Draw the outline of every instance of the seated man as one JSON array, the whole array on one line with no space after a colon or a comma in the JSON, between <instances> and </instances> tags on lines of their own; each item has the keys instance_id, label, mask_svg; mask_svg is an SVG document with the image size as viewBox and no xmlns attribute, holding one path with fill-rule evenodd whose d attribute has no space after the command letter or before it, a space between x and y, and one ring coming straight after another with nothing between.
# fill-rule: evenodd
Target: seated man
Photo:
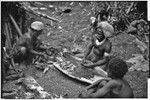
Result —
<instances>
[{"instance_id":1,"label":"seated man","mask_svg":"<svg viewBox=\"0 0 150 100\"><path fill-rule=\"evenodd\" d=\"M25 62L29 63L28 64L32 62L33 55L47 56L45 54L37 51L39 48L47 49L39 46L41 46L41 42L39 41L38 36L41 35L44 27L44 24L42 22L36 21L32 23L30 28L28 29L30 30L21 37L19 39L14 47L13 51L14 51L13 57L15 60L16 61L20 63L25 61Z\"/></svg>"},{"instance_id":2,"label":"seated man","mask_svg":"<svg viewBox=\"0 0 150 100\"><path fill-rule=\"evenodd\" d=\"M136 38L137 43L141 44L143 48L142 53L144 54L144 58L147 60L149 60L149 26L147 22L145 20L141 19L140 20L136 20L130 23L130 24L127 30L127 33L130 34L134 35L137 39Z\"/></svg>"},{"instance_id":3,"label":"seated man","mask_svg":"<svg viewBox=\"0 0 150 100\"><path fill-rule=\"evenodd\" d=\"M79 97L88 98L101 98L99 97L107 98L133 98L133 91L128 83L124 78L124 76L128 70L128 68L126 64L123 60L116 58L112 58L114 59L111 59L108 65L109 68L108 75L111 79L103 79L98 81L87 87L87 89L88 93L87 94L83 93L85 94L81 93Z\"/></svg>"},{"instance_id":4,"label":"seated man","mask_svg":"<svg viewBox=\"0 0 150 100\"><path fill-rule=\"evenodd\" d=\"M140 20L136 20L130 23L130 24L127 30L127 33L134 35L136 35L134 36L140 40L141 41L145 41L146 42L150 39L148 39L148 33L149 35L148 31L149 27L147 22L145 20L141 19ZM145 40L144 39L145 37Z\"/></svg>"},{"instance_id":5,"label":"seated man","mask_svg":"<svg viewBox=\"0 0 150 100\"><path fill-rule=\"evenodd\" d=\"M88 47L87 52L85 54L82 65L88 68L94 68L96 72L96 74L100 74L101 76L101 72L98 71L102 68L103 70L107 70L106 66L104 65L106 65L108 60L109 60L109 57L108 57L110 54L112 45L110 41L106 38L103 32L95 32L95 34L93 36L91 43ZM83 63L87 60L91 61L91 63Z\"/></svg>"},{"instance_id":6,"label":"seated man","mask_svg":"<svg viewBox=\"0 0 150 100\"><path fill-rule=\"evenodd\" d=\"M96 69L94 70L96 74L101 75L102 75L103 72L101 69L101 68L106 71L107 69L105 65L106 65L110 54L112 45L110 41L109 41L107 37L108 37L112 34L113 34L114 31L112 26L106 21L108 16L108 14L104 11L103 10L100 14L100 23L98 18L91 18L93 25L93 35L91 41L92 39L91 43L88 47L87 52L85 54L83 61L87 60L91 61L91 62L87 64L83 63L81 64L84 66L88 68L92 68ZM104 71L104 75L103 73L104 77L106 73Z\"/></svg>"}]
</instances>

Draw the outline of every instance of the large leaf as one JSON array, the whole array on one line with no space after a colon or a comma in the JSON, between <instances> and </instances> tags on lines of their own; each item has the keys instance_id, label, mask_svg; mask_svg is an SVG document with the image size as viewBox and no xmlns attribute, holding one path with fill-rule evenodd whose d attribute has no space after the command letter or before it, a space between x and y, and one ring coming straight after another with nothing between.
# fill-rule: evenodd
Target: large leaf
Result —
<instances>
[{"instance_id":1,"label":"large leaf","mask_svg":"<svg viewBox=\"0 0 150 100\"><path fill-rule=\"evenodd\" d=\"M144 55L139 54L135 54L133 58L131 58L125 62L131 63L132 65L129 69L129 71L136 71L134 70L143 71L149 71L149 61L145 60L143 56Z\"/></svg>"}]
</instances>

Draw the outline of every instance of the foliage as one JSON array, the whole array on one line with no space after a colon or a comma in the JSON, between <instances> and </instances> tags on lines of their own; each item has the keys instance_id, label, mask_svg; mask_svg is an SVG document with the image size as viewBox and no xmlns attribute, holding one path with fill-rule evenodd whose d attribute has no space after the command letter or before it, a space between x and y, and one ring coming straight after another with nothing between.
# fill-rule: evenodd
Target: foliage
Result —
<instances>
[{"instance_id":1,"label":"foliage","mask_svg":"<svg viewBox=\"0 0 150 100\"><path fill-rule=\"evenodd\" d=\"M117 31L123 30L122 31L126 29L124 28L128 28L127 27L132 21L140 19L143 17L144 12L138 12L137 9L137 2L124 2L126 1L122 2L118 1L112 2L113 1L108 2L109 1L105 2L99 2L95 4L95 6L94 10L95 14L98 13L102 10L104 10L108 11L109 15L109 17L108 21L113 24Z\"/></svg>"}]
</instances>

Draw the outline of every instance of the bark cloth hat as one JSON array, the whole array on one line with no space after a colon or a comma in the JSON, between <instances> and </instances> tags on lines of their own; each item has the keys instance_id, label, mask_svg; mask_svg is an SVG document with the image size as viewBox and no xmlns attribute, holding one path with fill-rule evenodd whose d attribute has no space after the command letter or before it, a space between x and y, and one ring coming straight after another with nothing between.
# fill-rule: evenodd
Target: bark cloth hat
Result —
<instances>
[{"instance_id":1,"label":"bark cloth hat","mask_svg":"<svg viewBox=\"0 0 150 100\"><path fill-rule=\"evenodd\" d=\"M114 32L114 30L113 26L108 23L107 21L103 21L103 22L98 23L98 27L102 29L104 33L104 34L106 37L110 37L113 36Z\"/></svg>"},{"instance_id":2,"label":"bark cloth hat","mask_svg":"<svg viewBox=\"0 0 150 100\"><path fill-rule=\"evenodd\" d=\"M44 29L44 24L43 23L39 21L36 21L32 23L31 26L32 29L39 31L43 29Z\"/></svg>"},{"instance_id":3,"label":"bark cloth hat","mask_svg":"<svg viewBox=\"0 0 150 100\"><path fill-rule=\"evenodd\" d=\"M113 36L114 32L114 29L112 25L106 21L102 21L98 23L97 27L100 29L102 29L105 36L105 37L109 37ZM92 23L93 24L96 20L96 18L95 17L91 17L90 19Z\"/></svg>"}]
</instances>

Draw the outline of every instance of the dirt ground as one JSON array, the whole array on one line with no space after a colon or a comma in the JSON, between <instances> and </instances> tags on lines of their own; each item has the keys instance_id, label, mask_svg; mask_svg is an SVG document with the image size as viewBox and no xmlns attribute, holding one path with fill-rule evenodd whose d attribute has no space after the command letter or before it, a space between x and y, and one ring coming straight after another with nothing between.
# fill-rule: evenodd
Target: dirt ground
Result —
<instances>
[{"instance_id":1,"label":"dirt ground","mask_svg":"<svg viewBox=\"0 0 150 100\"><path fill-rule=\"evenodd\" d=\"M56 28L51 27L48 29L51 34L45 38L45 36L43 37L46 41L55 45L58 45L64 43L63 45L67 46L68 47L71 45L70 40L72 43L72 37L77 36L78 36L80 40L80 36L85 35L89 35L91 31L90 31L89 27L90 23L90 18L92 15L92 4L88 2L75 2L71 5L70 6L71 2L47 3L45 3L41 2L46 6L50 5L54 5L57 7L71 7L71 12L69 13L65 13L61 15L59 15L56 13L52 14L53 11L49 10L47 11L43 11L43 13L45 13L49 15L50 16L54 16L62 21L61 22L60 24L55 23L57 28L61 25L62 29ZM68 94L69 97L76 97L80 91L82 91L86 85L77 82L72 80L61 73L55 69L55 71L50 71L45 75L47 76L38 79L39 82L47 91L52 92L58 94ZM126 34L127 33L121 33L121 34L117 36L110 39L113 45L112 52L112 54L120 57L125 60L126 60L132 57L132 54L136 54L141 53L139 49L133 41L135 38ZM133 89L135 97L147 97L147 81L148 73L139 72L135 71L136 72L128 72L126 76L129 83ZM47 23L50 21L45 21L43 22ZM60 11L61 13L61 8Z\"/></svg>"},{"instance_id":2,"label":"dirt ground","mask_svg":"<svg viewBox=\"0 0 150 100\"><path fill-rule=\"evenodd\" d=\"M62 21L59 24L54 22L51 23L51 21L43 18L42 19L34 16L35 15L31 15L29 16L35 20L40 20L44 22L47 25L45 31L44 35L41 36L41 39L49 43L54 46L58 46L62 45L68 48L71 47L73 40L74 37L77 37L79 41L82 36L82 35L89 36L90 33L91 35L91 32L89 28L90 22L90 17L93 15L92 10L92 4L88 2L73 2L75 3L69 2L40 2L44 5L37 5L37 7L46 7L49 9L45 10L41 10L42 13L46 13L50 16L57 18ZM76 98L81 91L84 91L85 87L89 84L81 83L68 77L56 69L54 68L50 68L48 72L45 75L41 73L43 72L37 70L33 67L29 69L28 74L31 74L37 81L48 93L60 95L64 95L68 98ZM110 39L113 45L112 50L112 54L117 56L125 60L126 60L132 57L132 54L137 54L141 53L139 49L133 41L135 38L125 33L122 33ZM149 72L134 71L132 72L128 72L125 77L133 89L134 95L137 98L146 98L147 96L147 77L148 79ZM61 12L62 7L66 7L71 8L71 12L69 13L64 13L60 14ZM58 9L57 13L56 14L56 9L48 8L49 4L61 9Z\"/></svg>"}]
</instances>

